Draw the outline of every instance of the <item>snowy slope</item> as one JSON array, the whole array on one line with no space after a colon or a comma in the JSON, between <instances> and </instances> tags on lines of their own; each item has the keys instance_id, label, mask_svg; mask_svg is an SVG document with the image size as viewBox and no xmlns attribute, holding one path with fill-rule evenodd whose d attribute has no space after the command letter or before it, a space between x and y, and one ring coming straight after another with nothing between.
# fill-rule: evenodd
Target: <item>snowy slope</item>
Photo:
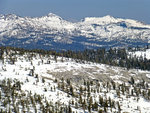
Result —
<instances>
[{"instance_id":1,"label":"snowy slope","mask_svg":"<svg viewBox=\"0 0 150 113\"><path fill-rule=\"evenodd\" d=\"M133 55L131 56L135 56L141 58L139 57L145 58L149 60L150 58L150 49L146 49L145 51L139 51L131 52L129 53Z\"/></svg>"},{"instance_id":2,"label":"snowy slope","mask_svg":"<svg viewBox=\"0 0 150 113\"><path fill-rule=\"evenodd\" d=\"M0 41L1 39L0 45L14 46L28 48L32 47L33 48L43 48L47 49L52 48L59 50L57 49L70 49L74 50L90 48L107 47L118 47L125 46L123 47L138 45L144 45L149 44L150 36L150 25L146 25L142 23L135 20L127 19L115 18L108 15L109 16L99 17L87 17L81 21L79 22L73 23L65 20L58 16L54 14L51 13L45 16L33 18L29 17L20 17L13 14L5 15L0 15ZM58 45L59 43L59 47L55 46Z\"/></svg>"},{"instance_id":3,"label":"snowy slope","mask_svg":"<svg viewBox=\"0 0 150 113\"><path fill-rule=\"evenodd\" d=\"M133 86L129 86L128 80L133 76L137 83L143 79L150 85L150 81L147 77L150 73L149 71L133 70L127 70L123 68L110 66L109 65L90 63L92 62L78 63L72 59L58 57L56 61L54 56L49 56L33 53L26 53L23 55L15 55L15 52L11 51L7 54L3 55L4 59L0 64L0 81L3 80L12 79L13 81L18 80L22 83L21 90L25 92L30 92L34 95L35 93L40 95L44 95L44 96L48 101L52 101L53 103L58 102L65 104L63 105L68 105L70 101L74 100L75 102L79 102L79 97L72 96L67 93L58 87L61 82L62 76L65 80L70 79L75 91L78 95L80 87L87 87L82 84L83 80L92 80L96 84L91 86L91 96L94 102L99 102L99 96L101 96L108 100L109 96L112 99L116 102L119 102L121 107L121 112L140 113L140 112L145 113L150 113L150 101L145 99L142 94L137 97L136 94L130 95L131 90L136 88ZM124 94L120 92L120 96L117 96L117 91L111 88L107 88L104 84L109 82L111 87L110 81L112 80L117 83L116 88L123 83L125 83L126 87L130 87L129 92ZM81 107L76 108L73 104L71 109L79 113L83 113L84 109ZM108 108L108 113L114 112L118 112L117 103L115 108ZM100 89L100 92L92 92L92 89ZM15 62L11 64L11 58L16 58ZM32 76L31 73L32 68L34 70L34 74ZM101 84L99 87L96 85L97 81ZM0 109L3 105L0 101ZM85 99L89 97L83 96L82 98ZM103 109L103 106L99 106L100 109ZM98 111L92 110L93 113L95 113ZM57 77L58 81L56 83L55 80ZM22 108L20 106L20 113ZM43 77L45 80L43 83ZM88 112L87 108L85 111ZM39 111L42 113L38 107ZM143 91L146 89L142 89ZM85 94L86 96L86 91Z\"/></svg>"}]
</instances>

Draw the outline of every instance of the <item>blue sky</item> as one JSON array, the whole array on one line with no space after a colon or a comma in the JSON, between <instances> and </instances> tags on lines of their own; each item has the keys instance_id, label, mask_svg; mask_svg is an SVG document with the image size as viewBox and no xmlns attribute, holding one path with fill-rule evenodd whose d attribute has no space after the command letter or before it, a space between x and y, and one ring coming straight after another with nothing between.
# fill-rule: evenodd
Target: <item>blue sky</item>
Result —
<instances>
[{"instance_id":1,"label":"blue sky","mask_svg":"<svg viewBox=\"0 0 150 113\"><path fill-rule=\"evenodd\" d=\"M110 15L116 17L127 18L134 19L150 24L150 0L0 0L0 14L8 14L12 13L16 14L20 16L28 16L32 17L39 16L37 17L46 15L51 12L52 13L54 13L60 16L65 19L73 21L78 21L84 18L85 17L94 16L99 17L107 15Z\"/></svg>"}]
</instances>

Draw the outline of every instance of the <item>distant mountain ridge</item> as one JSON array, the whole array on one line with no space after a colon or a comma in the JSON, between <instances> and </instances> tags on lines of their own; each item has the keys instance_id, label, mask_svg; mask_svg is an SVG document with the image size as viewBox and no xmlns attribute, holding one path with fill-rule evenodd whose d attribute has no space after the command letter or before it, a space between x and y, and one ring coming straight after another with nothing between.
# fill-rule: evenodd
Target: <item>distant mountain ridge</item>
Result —
<instances>
[{"instance_id":1,"label":"distant mountain ridge","mask_svg":"<svg viewBox=\"0 0 150 113\"><path fill-rule=\"evenodd\" d=\"M87 17L82 20L83 21L73 23L65 20L59 16L52 13L49 13L49 14L45 16L32 18L30 17L21 17L14 14L4 15L0 15L0 46L11 46L36 49L41 49L70 50L74 50L93 49L101 47L106 47L104 48L113 47L123 47L149 45L150 41L150 25L143 24L143 23L135 20L127 19L115 18L109 15L102 17Z\"/></svg>"}]
</instances>

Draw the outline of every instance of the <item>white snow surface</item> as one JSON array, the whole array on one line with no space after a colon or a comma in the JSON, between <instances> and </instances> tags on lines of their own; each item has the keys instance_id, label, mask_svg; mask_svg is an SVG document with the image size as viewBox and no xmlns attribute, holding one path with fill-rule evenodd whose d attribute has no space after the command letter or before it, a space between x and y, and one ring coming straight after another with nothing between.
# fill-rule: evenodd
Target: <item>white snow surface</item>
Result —
<instances>
[{"instance_id":1,"label":"white snow surface","mask_svg":"<svg viewBox=\"0 0 150 113\"><path fill-rule=\"evenodd\" d=\"M57 84L52 81L55 79L51 74L48 74L49 69L50 70L54 72L62 72L68 70L76 70L80 69L82 72L82 68L91 68L96 66L100 68L96 71L99 73L99 72L107 70L109 68L111 68L106 65L102 64L89 63L91 64L84 63L86 64L75 63L77 62L73 61L70 59L63 62L61 62L61 57L59 57L57 62L56 62L52 59L54 58L52 55L50 62L50 64L47 64L47 60L49 59L45 58L43 60L43 64L41 61L40 56L38 56L32 60L32 64L31 66L31 62L26 59L26 56L18 56L17 59L17 63L16 61L14 65L8 63L4 64L0 63L0 80L6 79L8 78L13 79L17 79L25 84L22 85L22 90L27 91L31 91L34 95L34 93L38 94L43 95L49 100L53 101L54 102L59 101L63 103L68 104L69 100L73 99L71 98L73 97L68 97L67 94L61 91L56 88L56 91L52 91L50 90L50 86L54 86L57 87ZM141 97L137 103L137 101L134 97L128 98L125 97L127 96L122 95L121 98L117 98L115 95L115 91L111 91L107 93L106 94L108 98L110 97L115 100L121 102L122 113L123 112L137 113L140 112L136 110L138 106L142 113L150 113L150 102L149 102L145 100ZM29 76L30 69L32 69L35 68L35 74L38 74L40 82L37 82L37 80L35 77ZM46 80L45 83L42 83L41 81L42 77L46 77L50 79L44 79ZM93 94L93 96L98 102L98 94ZM119 68L114 67L115 72L119 72ZM118 79L120 76L121 75L118 75L114 76L114 79ZM74 108L74 111L76 111L80 113L83 112L80 108L80 110L75 110ZM47 90L47 92L44 91L44 88L48 89ZM104 93L102 93L99 95L104 95ZM27 82L27 80L28 78L29 82ZM76 74L72 75L75 76Z\"/></svg>"},{"instance_id":2,"label":"white snow surface","mask_svg":"<svg viewBox=\"0 0 150 113\"><path fill-rule=\"evenodd\" d=\"M133 58L135 56L140 58L140 57L148 59L150 59L150 49L146 49L146 51L140 51L130 52L130 54L132 54Z\"/></svg>"},{"instance_id":3,"label":"white snow surface","mask_svg":"<svg viewBox=\"0 0 150 113\"><path fill-rule=\"evenodd\" d=\"M0 37L7 36L7 37L11 37L24 38L32 36L38 37L41 33L46 35L51 34L68 34L68 36L79 36L92 37L97 40L108 38L107 40L119 39L119 40L123 38L121 37L126 37L130 39L150 39L150 25L147 25L142 23L135 20L127 19L115 18L111 16L108 15L103 17L87 17L81 21L79 22L74 23L67 21L56 15L52 13L49 14L45 16L33 18L29 17L20 17L13 14L7 15L1 15L0 18Z\"/></svg>"}]
</instances>

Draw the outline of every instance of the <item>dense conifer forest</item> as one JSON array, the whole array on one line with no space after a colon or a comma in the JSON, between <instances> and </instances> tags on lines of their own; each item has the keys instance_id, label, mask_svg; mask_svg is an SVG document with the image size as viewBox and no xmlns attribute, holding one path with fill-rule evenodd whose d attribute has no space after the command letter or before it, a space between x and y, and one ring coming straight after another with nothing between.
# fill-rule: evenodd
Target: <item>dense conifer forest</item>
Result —
<instances>
[{"instance_id":1,"label":"dense conifer forest","mask_svg":"<svg viewBox=\"0 0 150 113\"><path fill-rule=\"evenodd\" d=\"M119 49L113 48L108 49L102 48L98 48L100 49L94 50L89 49L82 51L70 51L72 50L65 51L43 50L36 49L32 50L28 50L21 48L4 47L0 47L1 51L0 56L1 59L3 54L4 49L8 48L13 50L16 51L20 50L20 54L24 54L24 52L33 52L40 53L44 55L53 55L55 56L55 60L57 60L58 55L59 56L63 57L72 58L76 60L76 62L82 62L87 61L99 63L106 64L114 66L124 67L128 69L135 69L150 70L150 60L146 59L145 55L143 58L142 56L140 57L134 56L131 54L128 53L131 52L140 50L144 50L149 48L149 46L144 47L146 48L135 47L137 48L127 48L129 49L121 48L117 48Z\"/></svg>"}]
</instances>

